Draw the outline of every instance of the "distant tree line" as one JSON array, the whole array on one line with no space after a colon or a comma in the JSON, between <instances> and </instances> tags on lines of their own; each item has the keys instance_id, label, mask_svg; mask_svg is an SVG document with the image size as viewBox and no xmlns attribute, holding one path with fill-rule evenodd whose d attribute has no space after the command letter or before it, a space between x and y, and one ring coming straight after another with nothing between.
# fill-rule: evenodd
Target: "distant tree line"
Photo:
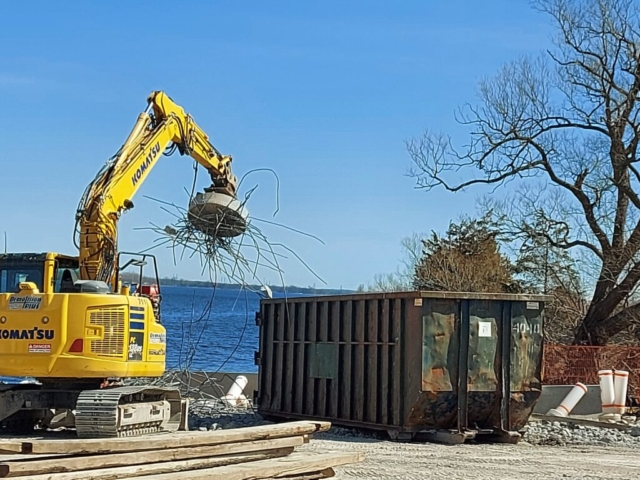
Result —
<instances>
[{"instance_id":1,"label":"distant tree line","mask_svg":"<svg viewBox=\"0 0 640 480\"><path fill-rule=\"evenodd\" d=\"M205 288L230 289L249 288L256 291L260 291L261 285L242 285L235 283L215 283L210 281L181 279L176 277L165 277L160 279L160 286L175 286ZM286 292L292 294L325 295L333 295L350 293L354 290L330 289L321 289L313 287L308 287L269 285L269 288L275 293L282 293ZM139 282L139 275L131 272L122 272L120 276L123 282L130 284ZM156 282L156 278L144 276L142 283L150 284Z\"/></svg>"}]
</instances>

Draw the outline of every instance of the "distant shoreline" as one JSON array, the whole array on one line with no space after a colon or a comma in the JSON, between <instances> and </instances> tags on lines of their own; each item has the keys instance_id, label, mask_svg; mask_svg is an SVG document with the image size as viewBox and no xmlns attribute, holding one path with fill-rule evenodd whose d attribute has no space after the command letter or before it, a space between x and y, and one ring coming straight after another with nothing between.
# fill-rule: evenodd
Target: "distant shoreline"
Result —
<instances>
[{"instance_id":1,"label":"distant shoreline","mask_svg":"<svg viewBox=\"0 0 640 480\"><path fill-rule=\"evenodd\" d=\"M160 278L160 286L180 286L185 287L208 288L226 289L231 290L245 288L249 288L259 292L262 285L247 285L223 283L215 283L208 281L188 280L172 278ZM310 287L286 286L268 285L272 292L276 293L296 293L314 295L335 295L355 293L355 290L341 289L326 289ZM126 272L122 272L122 279L125 283L138 282L138 276ZM148 283L152 283L156 280L145 276L143 282Z\"/></svg>"}]
</instances>

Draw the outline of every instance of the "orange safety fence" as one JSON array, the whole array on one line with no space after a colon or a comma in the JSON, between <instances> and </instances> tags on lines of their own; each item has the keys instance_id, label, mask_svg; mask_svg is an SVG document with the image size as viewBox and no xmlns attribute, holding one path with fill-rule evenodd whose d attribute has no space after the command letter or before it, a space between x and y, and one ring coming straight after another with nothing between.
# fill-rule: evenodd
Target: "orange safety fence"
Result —
<instances>
[{"instance_id":1,"label":"orange safety fence","mask_svg":"<svg viewBox=\"0 0 640 480\"><path fill-rule=\"evenodd\" d=\"M578 382L590 385L599 385L598 371L606 369L624 370L629 372L629 385L628 396L635 404L640 403L640 347L628 347L612 345L599 347L589 346L559 345L548 344L544 345L544 359L543 384L550 385L573 385Z\"/></svg>"}]
</instances>

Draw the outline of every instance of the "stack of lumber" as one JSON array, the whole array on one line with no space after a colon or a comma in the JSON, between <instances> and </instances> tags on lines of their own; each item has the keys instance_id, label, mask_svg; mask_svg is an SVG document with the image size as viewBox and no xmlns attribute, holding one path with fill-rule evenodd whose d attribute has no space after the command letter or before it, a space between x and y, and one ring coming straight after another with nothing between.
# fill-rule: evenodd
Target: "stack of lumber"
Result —
<instances>
[{"instance_id":1,"label":"stack of lumber","mask_svg":"<svg viewBox=\"0 0 640 480\"><path fill-rule=\"evenodd\" d=\"M314 433L328 430L332 424L325 422L301 421L282 424L203 432L182 432L134 437L100 439L50 438L29 439L21 438L0 438L0 455L11 455L0 461L0 477L7 477L37 480L109 480L117 479L176 480L222 479L227 480L262 479L318 479L334 476L333 467L363 461L360 453L330 453L294 452L295 448L307 443Z\"/></svg>"}]
</instances>

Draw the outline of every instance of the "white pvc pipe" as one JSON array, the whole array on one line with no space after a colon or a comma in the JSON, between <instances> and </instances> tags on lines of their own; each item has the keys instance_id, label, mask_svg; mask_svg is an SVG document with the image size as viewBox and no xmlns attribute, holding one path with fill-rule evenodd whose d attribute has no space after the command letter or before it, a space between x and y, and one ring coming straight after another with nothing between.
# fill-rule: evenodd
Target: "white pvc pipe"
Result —
<instances>
[{"instance_id":1,"label":"white pvc pipe","mask_svg":"<svg viewBox=\"0 0 640 480\"><path fill-rule=\"evenodd\" d=\"M598 373L600 382L600 386L602 409L603 413L615 413L613 409L615 401L614 380L613 370L600 370Z\"/></svg>"},{"instance_id":2,"label":"white pvc pipe","mask_svg":"<svg viewBox=\"0 0 640 480\"><path fill-rule=\"evenodd\" d=\"M226 397L235 399L239 398L242 393L243 393L244 389L248 383L247 377L241 375L236 377L234 382L231 387L227 393Z\"/></svg>"},{"instance_id":3,"label":"white pvc pipe","mask_svg":"<svg viewBox=\"0 0 640 480\"><path fill-rule=\"evenodd\" d=\"M581 383L577 383L556 409L551 409L548 413L548 415L563 416L563 417L568 415L587 392L587 387Z\"/></svg>"},{"instance_id":4,"label":"white pvc pipe","mask_svg":"<svg viewBox=\"0 0 640 480\"><path fill-rule=\"evenodd\" d=\"M615 393L614 404L614 412L620 414L624 414L626 407L626 400L628 384L628 380L629 372L625 371L616 370L614 373L614 389Z\"/></svg>"}]
</instances>

